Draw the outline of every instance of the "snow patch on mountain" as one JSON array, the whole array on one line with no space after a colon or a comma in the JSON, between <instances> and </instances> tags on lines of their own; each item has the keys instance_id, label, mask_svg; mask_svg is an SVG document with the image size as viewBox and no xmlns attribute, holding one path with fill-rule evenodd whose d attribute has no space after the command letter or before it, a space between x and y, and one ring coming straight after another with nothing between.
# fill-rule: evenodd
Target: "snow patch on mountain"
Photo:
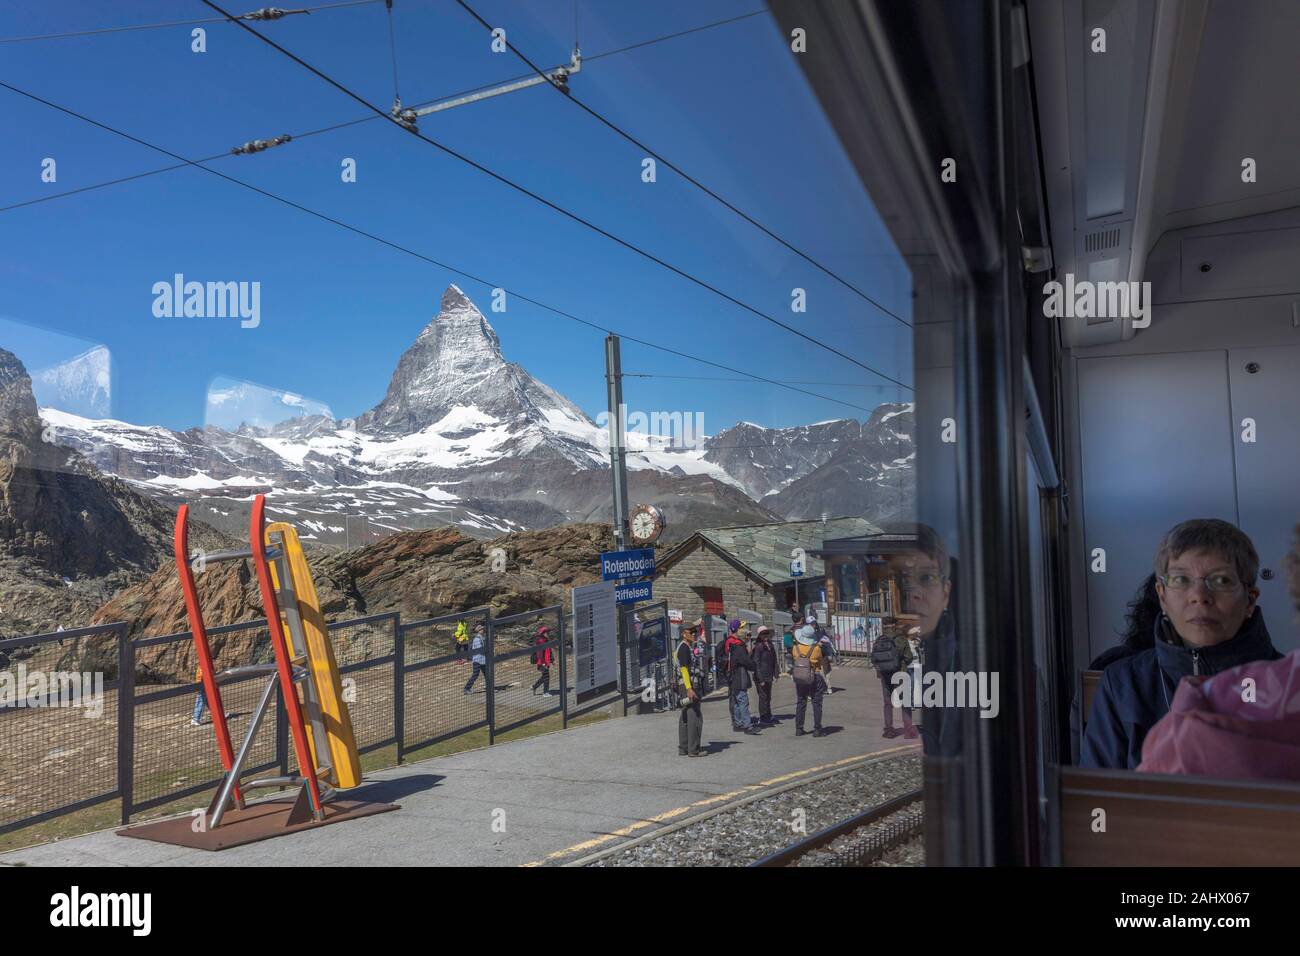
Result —
<instances>
[{"instance_id":1,"label":"snow patch on mountain","mask_svg":"<svg viewBox=\"0 0 1300 956\"><path fill-rule=\"evenodd\" d=\"M96 346L64 362L34 371L31 376L33 394L38 405L54 405L85 416L107 416L111 408L111 354L105 346Z\"/></svg>"}]
</instances>

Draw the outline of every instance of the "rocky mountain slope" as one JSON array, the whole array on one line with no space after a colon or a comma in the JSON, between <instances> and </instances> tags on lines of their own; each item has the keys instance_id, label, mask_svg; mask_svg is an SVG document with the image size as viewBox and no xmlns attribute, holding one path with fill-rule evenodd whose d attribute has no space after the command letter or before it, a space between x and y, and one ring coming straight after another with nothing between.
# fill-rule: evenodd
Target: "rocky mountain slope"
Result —
<instances>
[{"instance_id":1,"label":"rocky mountain slope","mask_svg":"<svg viewBox=\"0 0 1300 956\"><path fill-rule=\"evenodd\" d=\"M827 459L815 468L762 499L762 504L792 520L817 518L826 513L864 516L877 521L892 516L913 514L915 509L915 462L913 405L881 405L855 437L849 429L843 439L832 445ZM827 504L832 502L837 510L830 511Z\"/></svg>"},{"instance_id":2,"label":"rocky mountain slope","mask_svg":"<svg viewBox=\"0 0 1300 956\"><path fill-rule=\"evenodd\" d=\"M0 348L0 634L7 635L83 625L92 610L118 590L147 576L170 558L174 514L159 503L136 492L119 479L105 477L77 453L54 443L38 415L30 379L21 362L11 353ZM225 539L201 524L194 530L196 546L214 548L223 546Z\"/></svg>"},{"instance_id":3,"label":"rocky mountain slope","mask_svg":"<svg viewBox=\"0 0 1300 956\"><path fill-rule=\"evenodd\" d=\"M453 528L397 533L369 546L345 551L315 550L307 554L323 612L333 620L396 611L408 622L488 605L497 617L556 604L567 606L570 588L599 579L599 553L608 548L610 526L586 523L506 535L486 542L468 537ZM178 633L189 629L175 570L167 567L123 591L94 612L94 622L129 621L132 637ZM247 562L214 565L200 574L196 582L209 627L264 618L260 596ZM192 643L180 642L140 651L138 679L159 681L188 680L194 669ZM261 631L253 630L212 637L213 649L220 666L251 660L266 639ZM96 653L93 645L87 643L86 654Z\"/></svg>"},{"instance_id":4,"label":"rocky mountain slope","mask_svg":"<svg viewBox=\"0 0 1300 956\"><path fill-rule=\"evenodd\" d=\"M524 529L611 518L607 435L579 407L504 357L498 336L484 314L453 284L442 295L438 312L399 359L382 402L354 419L337 420L295 395L271 393L248 405L244 424L235 426L243 386L220 390L223 423L182 431L79 416L51 406L41 410L49 434L97 466L170 507L189 500L195 517L242 539L249 501L255 493L267 493L271 517L296 521L305 539L349 549L395 531L452 526L480 540ZM628 431L630 490L634 500L658 504L669 517L669 540L678 540L699 528L833 514L861 514L870 519L897 512L909 502L912 461L910 405L880 405L866 425L850 418L776 430L744 422L685 447L635 429ZM259 424L268 406L308 412L271 425ZM82 382L90 374L84 370L67 378Z\"/></svg>"}]
</instances>

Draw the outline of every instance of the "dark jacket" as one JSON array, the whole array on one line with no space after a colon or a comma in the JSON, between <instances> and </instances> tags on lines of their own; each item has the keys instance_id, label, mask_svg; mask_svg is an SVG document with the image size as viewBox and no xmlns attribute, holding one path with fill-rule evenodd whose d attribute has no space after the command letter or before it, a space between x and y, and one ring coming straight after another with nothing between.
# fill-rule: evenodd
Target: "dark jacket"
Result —
<instances>
[{"instance_id":1,"label":"dark jacket","mask_svg":"<svg viewBox=\"0 0 1300 956\"><path fill-rule=\"evenodd\" d=\"M726 664L729 689L733 692L747 690L752 686L751 672L755 671L755 663L743 641L736 639L728 638L724 650L724 660Z\"/></svg>"},{"instance_id":2,"label":"dark jacket","mask_svg":"<svg viewBox=\"0 0 1300 956\"><path fill-rule=\"evenodd\" d=\"M960 755L962 746L961 709L947 706L923 707L920 726L924 754L928 756L955 757ZM945 673L960 671L959 650L953 622L954 616L951 608L943 612L933 633L922 637L923 675L936 674L939 681L943 682Z\"/></svg>"},{"instance_id":3,"label":"dark jacket","mask_svg":"<svg viewBox=\"0 0 1300 956\"><path fill-rule=\"evenodd\" d=\"M1105 669L1093 701L1082 744L1080 762L1082 767L1135 769L1141 761L1143 743L1150 728L1167 713L1181 678L1194 675L1211 675L1246 662L1282 658L1271 642L1261 608L1257 608L1232 639L1205 648L1188 648L1163 617L1155 623L1156 639L1154 647L1116 660Z\"/></svg>"},{"instance_id":4,"label":"dark jacket","mask_svg":"<svg viewBox=\"0 0 1300 956\"><path fill-rule=\"evenodd\" d=\"M777 657L775 649L770 640L757 640L752 655L755 666L755 680L762 682L769 682L775 679L777 672Z\"/></svg>"}]
</instances>

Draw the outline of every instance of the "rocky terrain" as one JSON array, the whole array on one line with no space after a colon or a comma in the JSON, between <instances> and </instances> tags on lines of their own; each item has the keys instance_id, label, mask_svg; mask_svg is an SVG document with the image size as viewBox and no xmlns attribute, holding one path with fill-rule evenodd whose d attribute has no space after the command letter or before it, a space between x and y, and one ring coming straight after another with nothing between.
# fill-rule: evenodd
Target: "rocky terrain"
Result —
<instances>
[{"instance_id":1,"label":"rocky terrain","mask_svg":"<svg viewBox=\"0 0 1300 956\"><path fill-rule=\"evenodd\" d=\"M600 552L607 549L611 531L606 524L570 524L561 527L511 534L486 542L469 537L452 528L397 533L368 546L345 551L316 550L308 555L323 614L334 620L396 611L408 622L488 605L498 617L555 604L568 605L570 588L597 580ZM118 594L93 613L93 623L129 621L131 637L164 635L190 630L176 574L170 564ZM264 618L261 599L248 562L214 564L195 578L208 627ZM138 651L139 681L183 680L194 671L193 646L186 641ZM220 666L253 659L265 638L262 631L253 630L212 637L212 646Z\"/></svg>"},{"instance_id":2,"label":"rocky terrain","mask_svg":"<svg viewBox=\"0 0 1300 956\"><path fill-rule=\"evenodd\" d=\"M140 494L119 479L104 476L77 453L53 443L38 415L30 378L17 356L0 348L0 634L7 635L83 625L95 608L121 589L148 576L165 561L170 562L174 513L162 504ZM193 530L196 547L222 547L225 539L200 523Z\"/></svg>"}]
</instances>

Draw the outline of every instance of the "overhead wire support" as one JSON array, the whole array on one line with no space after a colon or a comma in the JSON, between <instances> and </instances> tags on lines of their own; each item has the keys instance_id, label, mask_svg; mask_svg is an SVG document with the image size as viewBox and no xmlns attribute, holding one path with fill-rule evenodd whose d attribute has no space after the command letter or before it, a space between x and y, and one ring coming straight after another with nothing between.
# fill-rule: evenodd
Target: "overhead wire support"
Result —
<instances>
[{"instance_id":1,"label":"overhead wire support","mask_svg":"<svg viewBox=\"0 0 1300 956\"><path fill-rule=\"evenodd\" d=\"M711 198L820 271L854 293L884 314L911 329L911 323L867 293L792 244L650 147L570 93L569 99L577 106L660 164L664 165ZM484 28L491 31L493 27L465 0L455 1ZM506 39L505 46L537 74L543 72L522 52ZM575 32L576 28L576 4L575 0Z\"/></svg>"},{"instance_id":2,"label":"overhead wire support","mask_svg":"<svg viewBox=\"0 0 1300 956\"><path fill-rule=\"evenodd\" d=\"M292 141L292 136L288 134L283 134L268 140L258 139L247 142L231 149L231 153L237 155L250 155Z\"/></svg>"},{"instance_id":3,"label":"overhead wire support","mask_svg":"<svg viewBox=\"0 0 1300 956\"><path fill-rule=\"evenodd\" d=\"M581 225L756 316L907 391L914 391L911 386L755 307L675 265L571 211L448 146L404 125L401 121L265 35L231 16L232 22L339 91L431 146ZM212 0L200 0L208 7L219 13L230 15Z\"/></svg>"},{"instance_id":4,"label":"overhead wire support","mask_svg":"<svg viewBox=\"0 0 1300 956\"><path fill-rule=\"evenodd\" d=\"M178 163L131 175L42 196L0 207L0 213L53 201L72 196L181 169L187 168L188 163ZM685 31L680 31L584 57L585 63L678 38L682 36L734 23L740 20L766 14L764 9L739 16L711 22ZM375 121L381 117L371 114L323 127L294 134L291 139L303 139L316 135ZM428 105L492 88L491 84L446 95ZM233 150L191 161L200 164L224 158L232 154ZM536 74L524 74L502 82L506 83L530 78ZM209 18L201 22L225 22L223 18ZM358 0L358 2L379 2L379 0Z\"/></svg>"},{"instance_id":5,"label":"overhead wire support","mask_svg":"<svg viewBox=\"0 0 1300 956\"><path fill-rule=\"evenodd\" d=\"M224 154L201 161L191 160L160 146L1 80L0 87L103 130L177 160L180 165L192 167L326 222L489 288L500 288L515 298L594 330L616 335L628 341L671 355L815 398L869 412L873 409L768 378L630 335L578 316L464 270L440 261L415 250L255 185L202 164L221 158Z\"/></svg>"},{"instance_id":6,"label":"overhead wire support","mask_svg":"<svg viewBox=\"0 0 1300 956\"><path fill-rule=\"evenodd\" d=\"M562 92L569 94L568 78L580 72L582 60L580 52L576 47L567 66L560 66L533 76L457 96L408 111L413 117L422 117L433 113L539 85L548 81Z\"/></svg>"}]
</instances>

